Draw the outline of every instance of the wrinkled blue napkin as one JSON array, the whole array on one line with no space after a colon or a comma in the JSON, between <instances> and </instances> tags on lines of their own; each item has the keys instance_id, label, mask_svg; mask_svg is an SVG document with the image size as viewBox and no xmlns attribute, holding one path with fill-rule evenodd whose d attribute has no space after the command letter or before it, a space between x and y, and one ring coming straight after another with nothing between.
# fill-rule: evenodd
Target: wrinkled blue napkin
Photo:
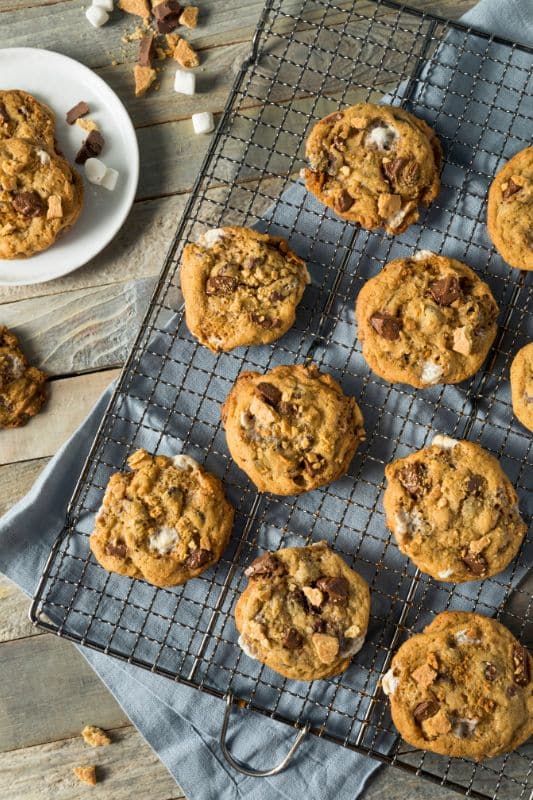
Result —
<instances>
[{"instance_id":1,"label":"wrinkled blue napkin","mask_svg":"<svg viewBox=\"0 0 533 800\"><path fill-rule=\"evenodd\" d=\"M223 703L211 697L80 646L81 652L118 701L128 716L191 800L234 800L241 797L260 800L299 800L303 795L312 800L352 800L362 792L370 775L378 768L378 763L311 736L306 740L286 771L272 778L254 779L237 773L227 764L220 751L218 740L224 709ZM99 401L88 418L48 465L30 492L0 521L0 569L31 596L57 533L63 526L66 508L82 465L86 457L110 395L109 389ZM257 767L270 767L282 759L294 737L294 730L262 717L258 727L254 713L235 710L232 715L231 746L240 759ZM462 19L466 23L517 41L533 43L533 7L530 0L483 0ZM301 184L296 184L292 199L301 197Z\"/></svg>"}]
</instances>

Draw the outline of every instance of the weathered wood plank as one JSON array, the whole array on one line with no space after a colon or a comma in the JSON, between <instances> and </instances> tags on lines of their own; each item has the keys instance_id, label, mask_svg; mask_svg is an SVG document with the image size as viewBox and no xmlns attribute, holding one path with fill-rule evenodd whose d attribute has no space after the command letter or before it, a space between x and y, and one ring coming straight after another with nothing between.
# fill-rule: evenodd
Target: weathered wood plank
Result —
<instances>
[{"instance_id":1,"label":"weathered wood plank","mask_svg":"<svg viewBox=\"0 0 533 800\"><path fill-rule=\"evenodd\" d=\"M0 445L0 465L45 457L54 454L87 415L100 395L113 379L118 376L120 370L110 370L81 376L53 381L49 382L49 399L44 409L22 428L3 430Z\"/></svg>"},{"instance_id":2,"label":"weathered wood plank","mask_svg":"<svg viewBox=\"0 0 533 800\"><path fill-rule=\"evenodd\" d=\"M28 619L29 599L23 594L21 590L6 578L0 574L0 643L32 636L39 631Z\"/></svg>"},{"instance_id":3,"label":"weathered wood plank","mask_svg":"<svg viewBox=\"0 0 533 800\"><path fill-rule=\"evenodd\" d=\"M180 800L185 796L161 763L133 727L127 727L110 731L113 741L111 745L94 749L85 744L80 737L24 749L0 755L0 796L12 800L83 800L89 796L95 800L131 800L132 796L154 800ZM95 787L88 787L78 782L71 771L73 767L92 763L98 764L97 776L99 781Z\"/></svg>"},{"instance_id":4,"label":"weathered wood plank","mask_svg":"<svg viewBox=\"0 0 533 800\"><path fill-rule=\"evenodd\" d=\"M127 718L95 674L71 644L51 635L43 635L0 644L0 668L2 676L2 691L0 695L0 752L76 736L85 724L93 723L105 728L119 727L128 723Z\"/></svg>"}]
</instances>

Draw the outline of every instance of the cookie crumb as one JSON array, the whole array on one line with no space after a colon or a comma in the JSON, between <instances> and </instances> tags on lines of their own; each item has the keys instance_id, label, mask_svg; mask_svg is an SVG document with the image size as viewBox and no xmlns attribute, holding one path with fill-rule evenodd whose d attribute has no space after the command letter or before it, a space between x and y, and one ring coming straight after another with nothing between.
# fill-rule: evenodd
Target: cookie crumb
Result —
<instances>
[{"instance_id":1,"label":"cookie crumb","mask_svg":"<svg viewBox=\"0 0 533 800\"><path fill-rule=\"evenodd\" d=\"M74 774L78 779L79 781L91 786L95 786L97 782L96 769L96 765L83 765L85 766L74 767L72 770Z\"/></svg>"},{"instance_id":2,"label":"cookie crumb","mask_svg":"<svg viewBox=\"0 0 533 800\"><path fill-rule=\"evenodd\" d=\"M48 199L47 219L61 218L63 215L62 204L61 197L57 195L50 195Z\"/></svg>"},{"instance_id":3,"label":"cookie crumb","mask_svg":"<svg viewBox=\"0 0 533 800\"><path fill-rule=\"evenodd\" d=\"M173 58L183 67L188 69L197 67L201 63L197 53L185 39L180 38L175 47L173 53Z\"/></svg>"},{"instance_id":4,"label":"cookie crumb","mask_svg":"<svg viewBox=\"0 0 533 800\"><path fill-rule=\"evenodd\" d=\"M150 7L147 0L119 0L119 8L125 12L142 18L146 20L150 20L151 12Z\"/></svg>"},{"instance_id":5,"label":"cookie crumb","mask_svg":"<svg viewBox=\"0 0 533 800\"><path fill-rule=\"evenodd\" d=\"M80 118L76 120L75 124L84 130L88 132L95 130L95 131L99 131L99 127L95 121L91 119L84 119Z\"/></svg>"},{"instance_id":6,"label":"cookie crumb","mask_svg":"<svg viewBox=\"0 0 533 800\"><path fill-rule=\"evenodd\" d=\"M82 737L86 743L93 747L98 747L110 744L112 740L106 732L97 726L91 725L87 725L81 732Z\"/></svg>"},{"instance_id":7,"label":"cookie crumb","mask_svg":"<svg viewBox=\"0 0 533 800\"><path fill-rule=\"evenodd\" d=\"M153 68L136 65L134 69L135 87L135 97L143 96L156 79L156 72Z\"/></svg>"},{"instance_id":8,"label":"cookie crumb","mask_svg":"<svg viewBox=\"0 0 533 800\"><path fill-rule=\"evenodd\" d=\"M196 28L197 26L199 11L198 7L193 6L189 6L184 8L179 18L179 24L184 26L190 29Z\"/></svg>"}]
</instances>

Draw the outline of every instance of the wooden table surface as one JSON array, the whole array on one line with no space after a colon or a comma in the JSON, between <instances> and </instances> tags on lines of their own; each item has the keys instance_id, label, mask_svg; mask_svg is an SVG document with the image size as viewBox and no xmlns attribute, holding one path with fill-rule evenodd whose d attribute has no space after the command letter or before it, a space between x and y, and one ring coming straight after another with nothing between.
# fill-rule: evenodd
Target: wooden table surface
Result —
<instances>
[{"instance_id":1,"label":"wooden table surface","mask_svg":"<svg viewBox=\"0 0 533 800\"><path fill-rule=\"evenodd\" d=\"M195 111L221 111L234 76L247 50L262 6L261 0L200 0L200 25L187 36L201 54L202 64L198 74L201 93L191 98L173 93L171 65L161 74L160 89L140 99L133 96L132 71L137 45L120 40L137 26L134 18L116 11L107 26L95 31L84 18L84 0L0 0L0 47L31 46L56 50L79 60L105 79L123 100L136 127L140 147L141 175L137 197L129 218L115 240L94 260L66 277L43 284L0 289L0 321L17 331L30 358L50 375L50 397L46 410L21 429L0 434L0 515L24 495L53 454L86 415L102 391L118 373L141 320L156 277L210 138L193 134L190 117ZM149 800L176 800L184 795L93 672L70 644L33 628L27 619L29 599L0 575L0 798L15 800L75 800L89 796L97 800L130 800L132 795ZM365 800L413 800L431 797L435 800L450 800L457 795L395 769L383 768L365 793ZM411 4L454 19L473 5L474 0L411 0ZM114 745L91 752L78 736L85 723L94 723L113 731ZM101 768L102 781L93 789L77 783L70 768L94 758Z\"/></svg>"}]
</instances>

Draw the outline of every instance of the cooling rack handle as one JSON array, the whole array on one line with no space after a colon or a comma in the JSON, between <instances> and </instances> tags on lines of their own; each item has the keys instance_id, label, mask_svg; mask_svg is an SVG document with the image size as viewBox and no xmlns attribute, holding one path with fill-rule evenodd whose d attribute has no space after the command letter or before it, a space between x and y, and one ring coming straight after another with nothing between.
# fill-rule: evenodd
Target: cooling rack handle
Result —
<instances>
[{"instance_id":1,"label":"cooling rack handle","mask_svg":"<svg viewBox=\"0 0 533 800\"><path fill-rule=\"evenodd\" d=\"M267 777L275 775L281 772L287 766L305 737L309 731L309 724L299 731L294 741L287 754L279 764L268 770L255 770L248 767L235 759L235 758L230 752L226 740L228 726L234 698L232 693L228 692L225 696L226 706L220 736L220 745L224 756L231 766L236 770L241 773L251 777Z\"/></svg>"}]
</instances>

